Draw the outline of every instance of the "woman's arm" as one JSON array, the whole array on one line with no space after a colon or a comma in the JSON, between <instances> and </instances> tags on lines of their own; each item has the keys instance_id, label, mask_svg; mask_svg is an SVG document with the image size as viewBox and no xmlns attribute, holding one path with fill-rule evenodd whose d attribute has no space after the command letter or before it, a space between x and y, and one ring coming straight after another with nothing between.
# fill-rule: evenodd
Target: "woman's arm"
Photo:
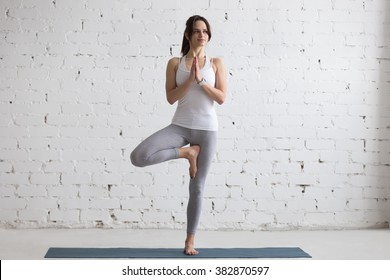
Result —
<instances>
[{"instance_id":1,"label":"woman's arm","mask_svg":"<svg viewBox=\"0 0 390 280\"><path fill-rule=\"evenodd\" d=\"M173 58L168 61L166 72L166 93L167 101L172 104L184 97L192 83L196 80L199 82L201 81L199 65L195 58L192 66L190 76L187 81L183 84L179 86L176 85L176 72L178 68L179 62L179 58ZM226 69L222 59L218 58L213 58L213 69L215 66L216 78L215 87L214 87L206 82L202 87L205 93L212 99L221 105L225 101L227 88L226 73Z\"/></svg>"},{"instance_id":2,"label":"woman's arm","mask_svg":"<svg viewBox=\"0 0 390 280\"><path fill-rule=\"evenodd\" d=\"M214 87L206 82L206 83L202 85L202 88L206 94L220 105L224 103L226 96L227 88L226 73L226 69L222 59L220 58L214 58L213 61L213 68L215 65L216 77L215 87ZM199 78L197 78L197 81L200 82Z\"/></svg>"},{"instance_id":3,"label":"woman's arm","mask_svg":"<svg viewBox=\"0 0 390 280\"><path fill-rule=\"evenodd\" d=\"M166 72L166 94L167 100L171 105L185 96L194 79L194 76L191 72L190 78L183 84L179 86L177 86L176 81L176 72L178 68L179 64L179 58L171 58L168 62Z\"/></svg>"}]
</instances>

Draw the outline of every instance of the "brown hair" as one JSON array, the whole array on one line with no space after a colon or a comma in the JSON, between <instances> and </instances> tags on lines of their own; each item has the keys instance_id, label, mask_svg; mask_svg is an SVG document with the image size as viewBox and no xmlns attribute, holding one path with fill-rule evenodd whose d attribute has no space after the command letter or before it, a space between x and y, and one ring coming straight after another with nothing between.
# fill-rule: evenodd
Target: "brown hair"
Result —
<instances>
[{"instance_id":1,"label":"brown hair","mask_svg":"<svg viewBox=\"0 0 390 280\"><path fill-rule=\"evenodd\" d=\"M181 52L183 56L187 54L190 50L190 46L189 39L187 39L186 34L190 39L193 33L193 29L195 22L200 20L204 22L206 24L208 36L208 41L210 41L211 37L211 32L210 25L206 18L203 17L199 15L194 15L189 18L186 23L186 28L183 35L183 39L182 43Z\"/></svg>"}]
</instances>

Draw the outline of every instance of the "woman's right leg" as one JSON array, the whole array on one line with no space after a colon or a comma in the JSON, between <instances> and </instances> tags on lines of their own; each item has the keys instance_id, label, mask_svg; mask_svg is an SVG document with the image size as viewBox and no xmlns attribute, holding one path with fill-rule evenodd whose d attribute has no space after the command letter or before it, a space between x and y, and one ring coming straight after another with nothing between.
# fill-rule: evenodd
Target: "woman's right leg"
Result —
<instances>
[{"instance_id":1,"label":"woman's right leg","mask_svg":"<svg viewBox=\"0 0 390 280\"><path fill-rule=\"evenodd\" d=\"M138 167L144 167L150 165L157 164L165 161L179 158L183 156L180 148L188 144L188 129L177 126L172 124L158 131L147 138L138 145L131 154L130 158L133 164Z\"/></svg>"}]
</instances>

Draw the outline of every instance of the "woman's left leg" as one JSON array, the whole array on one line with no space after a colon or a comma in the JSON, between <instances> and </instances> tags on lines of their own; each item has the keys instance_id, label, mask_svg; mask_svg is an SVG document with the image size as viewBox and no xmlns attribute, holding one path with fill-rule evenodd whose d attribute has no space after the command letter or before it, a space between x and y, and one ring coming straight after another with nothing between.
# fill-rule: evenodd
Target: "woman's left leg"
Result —
<instances>
[{"instance_id":1,"label":"woman's left leg","mask_svg":"<svg viewBox=\"0 0 390 280\"><path fill-rule=\"evenodd\" d=\"M191 255L199 253L194 248L194 239L196 230L198 225L201 212L204 187L209 170L216 151L216 141L217 131L192 130L190 141L191 145L200 145L200 152L197 159L197 172L195 177L190 180L189 189L189 200L187 208L187 237L185 247L185 253Z\"/></svg>"}]
</instances>

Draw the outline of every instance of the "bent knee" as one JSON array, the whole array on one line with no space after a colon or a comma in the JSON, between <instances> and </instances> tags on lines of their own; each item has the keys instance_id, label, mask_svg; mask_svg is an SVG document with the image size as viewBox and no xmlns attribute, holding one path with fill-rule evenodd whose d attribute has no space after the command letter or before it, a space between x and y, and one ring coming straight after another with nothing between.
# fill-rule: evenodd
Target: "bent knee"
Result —
<instances>
[{"instance_id":1,"label":"bent knee","mask_svg":"<svg viewBox=\"0 0 390 280\"><path fill-rule=\"evenodd\" d=\"M137 167L145 167L146 165L145 161L141 155L135 150L131 153L130 158L130 159L133 165Z\"/></svg>"}]
</instances>

